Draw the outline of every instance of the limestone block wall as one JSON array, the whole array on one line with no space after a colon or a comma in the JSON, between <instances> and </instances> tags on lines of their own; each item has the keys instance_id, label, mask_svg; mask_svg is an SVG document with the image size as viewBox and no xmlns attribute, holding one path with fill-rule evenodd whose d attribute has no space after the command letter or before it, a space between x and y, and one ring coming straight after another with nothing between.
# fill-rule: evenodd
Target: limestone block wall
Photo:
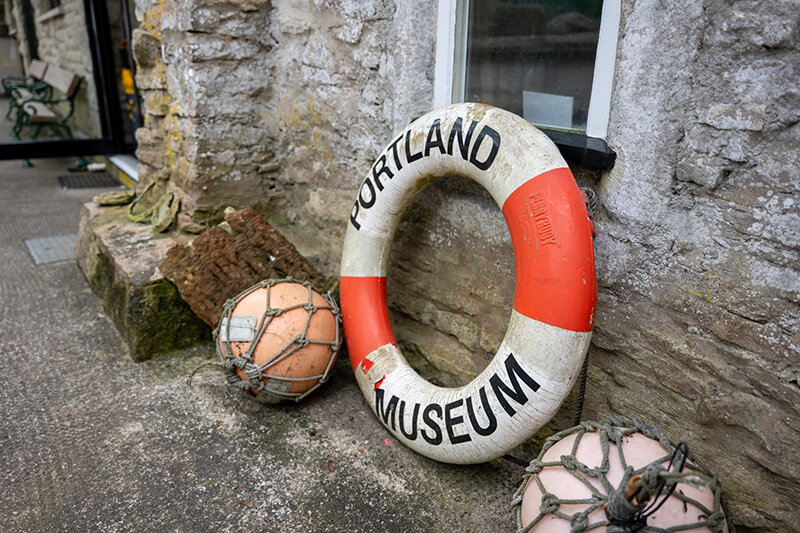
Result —
<instances>
[{"instance_id":1,"label":"limestone block wall","mask_svg":"<svg viewBox=\"0 0 800 533\"><path fill-rule=\"evenodd\" d=\"M729 2L725 0L624 0L608 140L619 155L614 170L602 174L575 166L579 181L598 191L596 256L600 296L590 367L586 417L614 414L645 418L691 446L723 478L733 520L745 531L789 531L795 528L800 490L800 465L795 448L800 439L800 360L799 189L800 94L796 82L800 60L796 0ZM179 228L192 232L219 220L224 206L254 205L323 272L336 275L344 230L355 192L376 155L399 129L432 105L436 3L419 0L136 0L140 25L134 44L146 106L146 125L138 133L141 177L166 179L184 202ZM409 358L427 376L449 385L465 382L482 369L500 343L510 311L514 280L511 244L499 209L483 191L459 178L449 178L422 193L405 215L393 247L389 277L389 297L396 334ZM569 406L554 420L553 427L569 426Z\"/></svg>"},{"instance_id":2,"label":"limestone block wall","mask_svg":"<svg viewBox=\"0 0 800 533\"><path fill-rule=\"evenodd\" d=\"M800 212L797 205L800 188L800 133L797 79L800 56L797 2L672 1L668 2L624 2L609 138L620 156L617 166L598 183L602 206L596 243L600 296L592 357L590 404L592 412L642 412L673 435L686 435L723 477L738 522L763 531L796 529L797 511L790 502L800 499L800 462L793 450L800 437L800 274Z\"/></svg>"},{"instance_id":3,"label":"limestone block wall","mask_svg":"<svg viewBox=\"0 0 800 533\"><path fill-rule=\"evenodd\" d=\"M10 34L15 38L22 63L26 68L30 61L28 50L27 36L25 34L23 23L23 16L21 2L14 1L6 5L6 12L9 16L9 26Z\"/></svg>"},{"instance_id":4,"label":"limestone block wall","mask_svg":"<svg viewBox=\"0 0 800 533\"><path fill-rule=\"evenodd\" d=\"M146 127L138 132L140 173L147 177L166 172L185 202L183 228L219 219L224 205L259 205L279 220L294 221L299 213L313 211L316 217L307 217L308 233L335 227L351 201L351 188L396 124L406 123L414 114L429 109L432 66L427 60L433 49L433 35L413 36L414 21L430 21L436 10L422 2L397 24L395 6L378 2L276 2L274 6L262 0L228 2L202 1L138 0L137 15L142 21L134 39L139 66L137 85L145 92ZM341 239L341 228L317 249L330 269L336 263L335 239Z\"/></svg>"}]
</instances>

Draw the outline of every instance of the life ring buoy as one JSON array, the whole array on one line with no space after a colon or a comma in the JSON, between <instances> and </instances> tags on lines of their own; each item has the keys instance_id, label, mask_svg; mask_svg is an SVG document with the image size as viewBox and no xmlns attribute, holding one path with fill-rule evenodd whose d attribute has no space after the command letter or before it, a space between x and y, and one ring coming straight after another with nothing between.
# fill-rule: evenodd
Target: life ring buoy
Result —
<instances>
[{"instance_id":1,"label":"life ring buoy","mask_svg":"<svg viewBox=\"0 0 800 533\"><path fill-rule=\"evenodd\" d=\"M583 198L566 163L548 137L526 121L510 112L480 104L458 104L438 109L414 121L381 152L359 190L348 223L341 266L340 291L345 337L356 379L372 410L395 437L414 450L437 461L465 464L484 462L498 457L532 436L553 416L574 384L589 346L597 297L591 225ZM471 178L487 189L501 208L509 228L515 256L516 282L513 310L505 337L494 359L471 383L457 388L441 388L426 381L409 366L397 346L388 315L386 281L389 246L402 214L417 192L434 180L451 174Z\"/></svg>"}]
</instances>

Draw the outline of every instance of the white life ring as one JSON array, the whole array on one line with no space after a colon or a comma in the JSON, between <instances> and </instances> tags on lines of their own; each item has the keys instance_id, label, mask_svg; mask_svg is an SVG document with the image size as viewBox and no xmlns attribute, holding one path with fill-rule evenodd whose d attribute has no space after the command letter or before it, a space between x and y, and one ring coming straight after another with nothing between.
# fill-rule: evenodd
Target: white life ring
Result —
<instances>
[{"instance_id":1,"label":"white life ring","mask_svg":"<svg viewBox=\"0 0 800 533\"><path fill-rule=\"evenodd\" d=\"M381 153L361 186L348 223L341 266L340 293L345 336L356 379L372 410L397 439L416 451L437 461L465 464L485 462L497 458L534 435L554 415L573 385L589 346L597 297L591 225L583 198L566 163L548 137L526 121L510 112L480 104L457 104L435 110L412 123ZM508 225L515 254L516 284L512 316L499 350L486 369L469 384L456 388L441 388L426 381L409 366L398 348L390 325L386 297L386 276L390 243L403 213L416 193L436 178L456 174L473 179L486 188L501 208Z\"/></svg>"}]
</instances>

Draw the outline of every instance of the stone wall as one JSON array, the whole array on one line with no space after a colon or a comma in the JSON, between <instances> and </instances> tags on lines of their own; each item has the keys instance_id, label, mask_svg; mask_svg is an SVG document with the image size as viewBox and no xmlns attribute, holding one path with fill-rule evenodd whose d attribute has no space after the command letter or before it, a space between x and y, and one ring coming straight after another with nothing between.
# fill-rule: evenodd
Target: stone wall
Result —
<instances>
[{"instance_id":1,"label":"stone wall","mask_svg":"<svg viewBox=\"0 0 800 533\"><path fill-rule=\"evenodd\" d=\"M579 181L599 193L596 247L600 300L590 362L587 418L615 414L648 419L676 439L684 439L723 479L734 522L744 530L787 531L795 528L800 490L800 464L795 449L800 437L799 299L800 216L797 207L800 183L797 1L668 0L624 1L608 141L619 154L615 169L603 174L575 166ZM142 181L165 179L184 202L179 228L192 232L219 220L224 206L256 205L323 273L336 275L346 222L355 192L375 156L399 129L431 106L436 3L419 0L189 0L136 0L141 24L134 41L139 87L145 91L146 124L137 133ZM411 360L427 376L449 385L465 382L481 370L499 345L510 310L514 277L511 245L500 211L483 191L457 177L432 186L413 204L400 227L391 259L389 295L396 335ZM569 426L569 405L555 419L553 427Z\"/></svg>"},{"instance_id":2,"label":"stone wall","mask_svg":"<svg viewBox=\"0 0 800 533\"><path fill-rule=\"evenodd\" d=\"M723 477L738 523L764 530L795 530L798 515L793 502L800 501L800 461L793 451L800 436L797 406L800 399L800 280L800 214L797 203L800 190L799 113L800 93L795 82L800 61L797 2L713 1L624 2L609 138L620 156L617 166L598 183L603 208L598 225L597 253L600 293L589 401L593 412L642 413L674 435L691 439L696 448Z\"/></svg>"},{"instance_id":3,"label":"stone wall","mask_svg":"<svg viewBox=\"0 0 800 533\"><path fill-rule=\"evenodd\" d=\"M27 39L24 29L23 22L22 7L20 1L13 1L6 6L6 12L9 17L9 24L10 34L15 38L22 63L26 69L29 62L29 53Z\"/></svg>"},{"instance_id":4,"label":"stone wall","mask_svg":"<svg viewBox=\"0 0 800 533\"><path fill-rule=\"evenodd\" d=\"M428 109L432 67L427 60L434 49L432 34L421 41L412 35L414 21L430 20L435 10L424 2L401 24L394 24L395 7L378 2L318 3L312 7L303 2L283 2L273 7L265 0L171 2L167 0L138 0L136 13L141 22L133 40L138 63L137 84L145 96L146 124L137 134L141 176L149 177L166 172L186 203L182 226L219 220L224 205L256 204L279 220L294 221L299 213L313 213L316 217L306 217L307 233L337 226L351 201L352 188L394 126L406 123L413 115ZM343 227L315 246L330 270L335 266Z\"/></svg>"}]
</instances>

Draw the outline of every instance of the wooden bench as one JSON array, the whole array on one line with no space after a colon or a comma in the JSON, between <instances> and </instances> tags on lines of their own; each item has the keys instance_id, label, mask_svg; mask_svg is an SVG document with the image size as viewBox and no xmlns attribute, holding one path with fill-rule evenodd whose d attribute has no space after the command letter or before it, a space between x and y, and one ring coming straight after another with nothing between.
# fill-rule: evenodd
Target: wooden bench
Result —
<instances>
[{"instance_id":1,"label":"wooden bench","mask_svg":"<svg viewBox=\"0 0 800 533\"><path fill-rule=\"evenodd\" d=\"M28 75L24 76L10 76L2 79L2 86L5 94L9 99L9 108L4 118L9 119L13 110L18 107L17 102L17 98L14 93L27 98L34 97L45 96L50 87L43 80L48 66L45 62L38 60L32 60L28 69Z\"/></svg>"},{"instance_id":2,"label":"wooden bench","mask_svg":"<svg viewBox=\"0 0 800 533\"><path fill-rule=\"evenodd\" d=\"M32 140L37 138L43 126L48 126L52 135L58 138L73 138L71 130L67 122L74 112L74 100L83 78L72 72L48 64L41 81L48 87L39 93L25 87L12 88L11 94L17 108L16 122L11 135L19 141L22 128L29 126L33 126ZM68 103L68 109L67 113L59 114L54 107L61 103ZM56 98L56 91L64 96Z\"/></svg>"}]
</instances>

